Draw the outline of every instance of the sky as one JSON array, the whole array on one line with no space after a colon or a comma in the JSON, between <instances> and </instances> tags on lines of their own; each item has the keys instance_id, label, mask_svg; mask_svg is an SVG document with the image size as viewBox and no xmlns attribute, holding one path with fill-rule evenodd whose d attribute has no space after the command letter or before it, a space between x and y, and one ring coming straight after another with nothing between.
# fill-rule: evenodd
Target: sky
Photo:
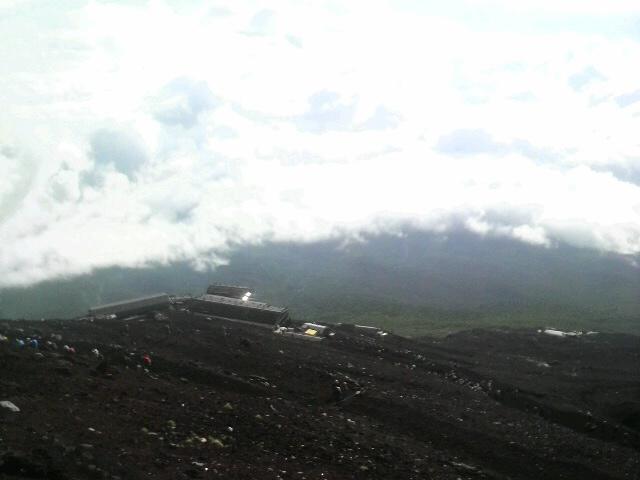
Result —
<instances>
[{"instance_id":1,"label":"sky","mask_svg":"<svg viewBox=\"0 0 640 480\"><path fill-rule=\"evenodd\" d=\"M636 1L543 0L359 1L212 1L0 0L0 245L0 287L26 285L112 266L141 267L185 261L200 269L221 265L232 249L268 241L310 242L330 238L357 239L366 234L399 232L406 227L444 233L461 228L483 235L503 236L550 248L564 244L629 255L640 255L640 4Z\"/></svg>"}]
</instances>

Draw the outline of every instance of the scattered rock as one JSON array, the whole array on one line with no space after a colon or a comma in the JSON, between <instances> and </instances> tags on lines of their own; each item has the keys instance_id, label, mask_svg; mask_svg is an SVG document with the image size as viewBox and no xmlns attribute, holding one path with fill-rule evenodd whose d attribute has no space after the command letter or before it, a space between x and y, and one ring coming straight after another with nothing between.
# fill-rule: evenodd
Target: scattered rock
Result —
<instances>
[{"instance_id":1,"label":"scattered rock","mask_svg":"<svg viewBox=\"0 0 640 480\"><path fill-rule=\"evenodd\" d=\"M210 436L208 439L209 443L217 448L225 448L225 446L223 442L220 439L213 437Z\"/></svg>"},{"instance_id":2,"label":"scattered rock","mask_svg":"<svg viewBox=\"0 0 640 480\"><path fill-rule=\"evenodd\" d=\"M2 401L0 401L0 407L1 407L15 413L20 412L20 408L16 406L13 402L6 400Z\"/></svg>"}]
</instances>

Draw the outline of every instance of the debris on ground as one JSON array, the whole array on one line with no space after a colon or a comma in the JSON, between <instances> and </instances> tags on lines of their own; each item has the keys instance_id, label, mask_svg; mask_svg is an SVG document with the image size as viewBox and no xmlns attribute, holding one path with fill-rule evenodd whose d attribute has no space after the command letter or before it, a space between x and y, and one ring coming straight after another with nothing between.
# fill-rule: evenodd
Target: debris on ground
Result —
<instances>
[{"instance_id":1,"label":"debris on ground","mask_svg":"<svg viewBox=\"0 0 640 480\"><path fill-rule=\"evenodd\" d=\"M0 401L0 407L1 407L15 413L20 412L20 409L13 402L6 400L2 401Z\"/></svg>"},{"instance_id":2,"label":"debris on ground","mask_svg":"<svg viewBox=\"0 0 640 480\"><path fill-rule=\"evenodd\" d=\"M640 341L636 336L606 334L573 336L569 341L533 330L472 330L438 338L407 339L367 326L327 325L330 337L308 323L306 335L295 322L280 327L278 336L268 329L175 309L166 313L167 318L70 320L12 321L0 331L11 340L0 341L1 392L0 478L14 480L32 478L134 480L212 479L327 480L365 479L380 480L533 479L542 478L606 480L630 479L640 468L640 405L637 397L640 374L637 364ZM16 348L16 340L38 339L38 349ZM10 401L20 412L3 405ZM172 335L163 327L170 322Z\"/></svg>"}]
</instances>

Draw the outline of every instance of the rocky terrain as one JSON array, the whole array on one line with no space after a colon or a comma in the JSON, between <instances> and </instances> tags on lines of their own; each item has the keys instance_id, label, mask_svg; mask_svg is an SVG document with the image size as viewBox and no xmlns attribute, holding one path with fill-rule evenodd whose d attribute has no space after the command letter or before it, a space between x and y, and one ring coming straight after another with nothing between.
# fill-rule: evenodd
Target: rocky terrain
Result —
<instances>
[{"instance_id":1,"label":"rocky terrain","mask_svg":"<svg viewBox=\"0 0 640 480\"><path fill-rule=\"evenodd\" d=\"M162 319L10 321L0 323L0 399L0 431L0 477L7 479L209 479L635 479L640 478L640 337L605 334L557 338L534 330L472 330L440 339L407 339L396 336L361 335L347 326L336 329L336 335L316 343L273 334L270 329L199 316L183 311L172 311Z\"/></svg>"}]
</instances>

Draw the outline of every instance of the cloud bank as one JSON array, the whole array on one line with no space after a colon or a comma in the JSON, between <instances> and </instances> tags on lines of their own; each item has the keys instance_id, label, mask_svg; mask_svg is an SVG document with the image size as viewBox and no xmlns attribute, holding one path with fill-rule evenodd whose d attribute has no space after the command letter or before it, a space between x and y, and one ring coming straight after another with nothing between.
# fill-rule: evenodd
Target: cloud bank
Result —
<instances>
[{"instance_id":1,"label":"cloud bank","mask_svg":"<svg viewBox=\"0 0 640 480\"><path fill-rule=\"evenodd\" d=\"M219 265L231 248L267 241L308 241L396 230L404 225L439 232L462 227L481 234L500 235L551 247L558 242L630 255L640 254L640 143L638 139L640 71L632 66L640 56L639 34L632 26L640 17L635 2L617 2L604 13L596 3L580 2L560 8L556 2L457 1L437 9L422 2L315 2L219 3L152 0L128 5L103 1L56 3L55 8L24 0L7 3L0 10L8 28L0 52L0 286L23 285L115 265L134 267L188 260L197 268Z\"/></svg>"}]
</instances>

